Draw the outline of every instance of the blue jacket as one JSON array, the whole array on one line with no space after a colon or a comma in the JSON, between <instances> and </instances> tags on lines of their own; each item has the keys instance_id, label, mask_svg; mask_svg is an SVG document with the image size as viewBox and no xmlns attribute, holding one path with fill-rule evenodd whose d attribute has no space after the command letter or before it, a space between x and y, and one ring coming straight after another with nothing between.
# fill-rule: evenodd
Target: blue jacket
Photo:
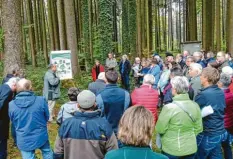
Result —
<instances>
[{"instance_id":1,"label":"blue jacket","mask_svg":"<svg viewBox=\"0 0 233 159\"><path fill-rule=\"evenodd\" d=\"M207 59L206 60L207 65L208 64L216 61L212 56L211 58Z\"/></svg>"},{"instance_id":2,"label":"blue jacket","mask_svg":"<svg viewBox=\"0 0 233 159\"><path fill-rule=\"evenodd\" d=\"M91 159L104 158L105 153L111 150L118 148L117 144L117 140L110 125L105 118L101 118L100 115L101 114L100 110L90 112L76 112L74 116L64 121L61 126L59 130L58 136L55 143L54 154L54 159Z\"/></svg>"},{"instance_id":3,"label":"blue jacket","mask_svg":"<svg viewBox=\"0 0 233 159\"><path fill-rule=\"evenodd\" d=\"M17 94L14 100L10 102L9 107L9 116L11 120L15 127L17 140L17 145L20 150L25 151L31 151L41 147L42 146L48 141L47 122L49 118L49 114L48 107L47 103L44 97L39 96L35 96L33 92L27 91L29 92L21 92Z\"/></svg>"},{"instance_id":4,"label":"blue jacket","mask_svg":"<svg viewBox=\"0 0 233 159\"><path fill-rule=\"evenodd\" d=\"M224 92L216 85L215 85L205 88L201 89L201 91L195 98L195 102L198 103L201 109L206 106L210 106L209 105L213 108L214 112L214 113L210 115L203 118L203 131L204 135L212 136L219 135L223 134L225 130L224 127L224 111L226 103L225 102Z\"/></svg>"},{"instance_id":5,"label":"blue jacket","mask_svg":"<svg viewBox=\"0 0 233 159\"><path fill-rule=\"evenodd\" d=\"M160 78L160 70L161 72L159 65L154 66L152 69L151 67L147 74L152 74L155 78L155 85L154 83L153 88L157 89L158 82Z\"/></svg>"},{"instance_id":6,"label":"blue jacket","mask_svg":"<svg viewBox=\"0 0 233 159\"><path fill-rule=\"evenodd\" d=\"M119 121L125 110L129 107L130 103L130 97L129 93L125 90L120 88L115 84L109 84L107 85L106 85L105 89L100 92L96 99L99 109L101 109L102 115L102 116L106 117L106 118L112 127L115 133L117 133Z\"/></svg>"},{"instance_id":7,"label":"blue jacket","mask_svg":"<svg viewBox=\"0 0 233 159\"><path fill-rule=\"evenodd\" d=\"M3 84L9 81L10 77L11 78L15 76L12 74L7 74L5 78L3 79L2 84Z\"/></svg>"},{"instance_id":8,"label":"blue jacket","mask_svg":"<svg viewBox=\"0 0 233 159\"><path fill-rule=\"evenodd\" d=\"M201 60L200 60L195 63L197 63L201 65L203 69L204 68L206 67L206 65L205 61Z\"/></svg>"},{"instance_id":9,"label":"blue jacket","mask_svg":"<svg viewBox=\"0 0 233 159\"><path fill-rule=\"evenodd\" d=\"M9 136L9 124L8 107L9 103L12 99L13 97L13 93L9 86L6 84L4 84L0 86L0 140L5 139L7 139Z\"/></svg>"}]
</instances>

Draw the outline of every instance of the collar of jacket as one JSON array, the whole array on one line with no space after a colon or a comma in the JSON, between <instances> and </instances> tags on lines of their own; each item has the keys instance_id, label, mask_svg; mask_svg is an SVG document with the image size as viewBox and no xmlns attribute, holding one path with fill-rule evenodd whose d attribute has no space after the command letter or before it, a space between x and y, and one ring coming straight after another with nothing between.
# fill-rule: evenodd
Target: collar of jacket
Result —
<instances>
[{"instance_id":1,"label":"collar of jacket","mask_svg":"<svg viewBox=\"0 0 233 159\"><path fill-rule=\"evenodd\" d=\"M184 93L186 94L180 94L173 97L174 102L175 101L179 101L190 100L188 93Z\"/></svg>"},{"instance_id":2,"label":"collar of jacket","mask_svg":"<svg viewBox=\"0 0 233 159\"><path fill-rule=\"evenodd\" d=\"M194 80L200 78L200 75L198 75L196 76L191 78L191 80Z\"/></svg>"},{"instance_id":3,"label":"collar of jacket","mask_svg":"<svg viewBox=\"0 0 233 159\"><path fill-rule=\"evenodd\" d=\"M33 96L34 94L34 92L30 91L24 91L17 93L16 97L27 96Z\"/></svg>"},{"instance_id":4,"label":"collar of jacket","mask_svg":"<svg viewBox=\"0 0 233 159\"><path fill-rule=\"evenodd\" d=\"M101 111L102 110L97 109L99 110L94 111L90 111L86 112L77 111L74 116L76 118L81 119L79 118L86 119L100 117Z\"/></svg>"},{"instance_id":5,"label":"collar of jacket","mask_svg":"<svg viewBox=\"0 0 233 159\"><path fill-rule=\"evenodd\" d=\"M147 84L143 84L143 86L142 84L140 88L153 88L152 85Z\"/></svg>"},{"instance_id":6,"label":"collar of jacket","mask_svg":"<svg viewBox=\"0 0 233 159\"><path fill-rule=\"evenodd\" d=\"M205 88L202 88L201 91L202 91L209 89L213 89L212 88L214 89L219 87L216 85L212 85Z\"/></svg>"},{"instance_id":7,"label":"collar of jacket","mask_svg":"<svg viewBox=\"0 0 233 159\"><path fill-rule=\"evenodd\" d=\"M105 83L105 81L101 79L98 79L94 82L98 82Z\"/></svg>"},{"instance_id":8,"label":"collar of jacket","mask_svg":"<svg viewBox=\"0 0 233 159\"><path fill-rule=\"evenodd\" d=\"M106 88L114 88L112 87L118 88L117 84L108 84L107 83Z\"/></svg>"},{"instance_id":9,"label":"collar of jacket","mask_svg":"<svg viewBox=\"0 0 233 159\"><path fill-rule=\"evenodd\" d=\"M56 73L50 69L47 71L54 74Z\"/></svg>"}]
</instances>

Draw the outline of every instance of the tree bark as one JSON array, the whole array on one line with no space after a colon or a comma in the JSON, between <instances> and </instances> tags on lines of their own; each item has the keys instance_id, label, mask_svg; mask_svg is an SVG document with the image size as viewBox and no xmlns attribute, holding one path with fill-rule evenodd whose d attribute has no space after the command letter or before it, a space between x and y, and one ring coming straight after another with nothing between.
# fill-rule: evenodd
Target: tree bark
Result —
<instances>
[{"instance_id":1,"label":"tree bark","mask_svg":"<svg viewBox=\"0 0 233 159\"><path fill-rule=\"evenodd\" d=\"M3 16L2 14L3 19L4 39L4 75L8 72L13 68L18 68L20 69L22 65L23 43L22 31L21 6L21 1L11 0L2 0L2 10Z\"/></svg>"},{"instance_id":2,"label":"tree bark","mask_svg":"<svg viewBox=\"0 0 233 159\"><path fill-rule=\"evenodd\" d=\"M221 49L221 20L220 11L221 9L220 4L220 0L216 0L216 14L215 18L217 19L215 19L216 25L215 23L216 28L216 32L214 33L216 33L215 38L216 36L216 51L220 51Z\"/></svg>"},{"instance_id":3,"label":"tree bark","mask_svg":"<svg viewBox=\"0 0 233 159\"><path fill-rule=\"evenodd\" d=\"M186 28L187 26L186 33L187 31L186 36L186 40L189 41L196 41L197 39L197 19L196 4L196 0L188 0L187 2L187 6L186 10L187 9L186 13L187 13L186 15L187 19L186 21L187 23Z\"/></svg>"},{"instance_id":4,"label":"tree bark","mask_svg":"<svg viewBox=\"0 0 233 159\"><path fill-rule=\"evenodd\" d=\"M122 50L123 54L131 52L130 51L129 35L128 17L128 12L129 14L128 7L129 7L128 0L122 0Z\"/></svg>"},{"instance_id":5,"label":"tree bark","mask_svg":"<svg viewBox=\"0 0 233 159\"><path fill-rule=\"evenodd\" d=\"M232 0L228 0L227 3L227 28L226 32L227 34L226 33L227 37L227 48L226 50L231 53L233 53L233 2Z\"/></svg>"},{"instance_id":6,"label":"tree bark","mask_svg":"<svg viewBox=\"0 0 233 159\"><path fill-rule=\"evenodd\" d=\"M67 48L66 33L65 22L64 7L64 0L57 0L57 13L58 17L59 33L60 49L62 50L66 50Z\"/></svg>"},{"instance_id":7,"label":"tree bark","mask_svg":"<svg viewBox=\"0 0 233 159\"><path fill-rule=\"evenodd\" d=\"M29 35L30 47L32 62L32 66L35 67L37 66L36 57L35 42L35 34L33 25L33 21L32 6L31 0L26 0L26 4L27 16L27 20L29 28Z\"/></svg>"},{"instance_id":8,"label":"tree bark","mask_svg":"<svg viewBox=\"0 0 233 159\"><path fill-rule=\"evenodd\" d=\"M73 75L74 75L78 74L80 69L79 70L79 65L77 56L78 52L77 45L78 47L77 41L76 24L75 18L75 14L74 1L72 0L65 0L64 6L65 10L65 19L66 27L67 37L68 47L71 51L71 55L72 69Z\"/></svg>"},{"instance_id":9,"label":"tree bark","mask_svg":"<svg viewBox=\"0 0 233 159\"><path fill-rule=\"evenodd\" d=\"M45 65L48 65L49 61L47 49L47 41L46 28L45 13L44 1L40 1L40 9L41 21L42 35L41 34L42 38L42 42L43 52L45 63Z\"/></svg>"},{"instance_id":10,"label":"tree bark","mask_svg":"<svg viewBox=\"0 0 233 159\"><path fill-rule=\"evenodd\" d=\"M47 3L48 18L48 28L50 36L50 50L54 50L56 49L55 45L54 32L53 30L54 26L53 28L54 23L53 25L52 10L52 0L48 0Z\"/></svg>"},{"instance_id":11,"label":"tree bark","mask_svg":"<svg viewBox=\"0 0 233 159\"><path fill-rule=\"evenodd\" d=\"M141 0L137 0L137 54L140 58L142 55L142 46L141 39L142 41L141 26Z\"/></svg>"}]
</instances>

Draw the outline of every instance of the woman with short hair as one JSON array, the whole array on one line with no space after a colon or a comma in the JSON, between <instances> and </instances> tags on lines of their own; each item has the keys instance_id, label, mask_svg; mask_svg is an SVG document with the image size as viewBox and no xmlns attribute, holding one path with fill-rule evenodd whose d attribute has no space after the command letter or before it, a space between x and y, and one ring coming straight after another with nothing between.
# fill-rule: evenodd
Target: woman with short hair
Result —
<instances>
[{"instance_id":1,"label":"woman with short hair","mask_svg":"<svg viewBox=\"0 0 233 159\"><path fill-rule=\"evenodd\" d=\"M156 132L161 135L162 151L165 155L171 159L193 159L197 150L196 135L203 131L201 112L198 104L189 99L188 93L189 87L189 83L187 78L183 76L177 76L173 78L172 77L171 82L172 88L173 102L166 105L163 108L156 125Z\"/></svg>"},{"instance_id":2,"label":"woman with short hair","mask_svg":"<svg viewBox=\"0 0 233 159\"><path fill-rule=\"evenodd\" d=\"M105 159L168 159L164 155L158 154L152 151L149 145L151 141L152 135L154 128L154 119L152 113L142 106L136 106L130 108L126 110L121 119L119 124L118 139L124 144L123 148L117 150L113 150L111 151L106 154Z\"/></svg>"}]
</instances>

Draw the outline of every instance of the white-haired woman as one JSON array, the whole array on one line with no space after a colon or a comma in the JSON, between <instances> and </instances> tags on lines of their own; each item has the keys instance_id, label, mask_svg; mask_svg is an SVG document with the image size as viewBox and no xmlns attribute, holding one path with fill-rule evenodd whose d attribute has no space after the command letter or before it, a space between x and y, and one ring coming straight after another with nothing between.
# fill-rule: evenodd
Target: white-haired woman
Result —
<instances>
[{"instance_id":1,"label":"white-haired woman","mask_svg":"<svg viewBox=\"0 0 233 159\"><path fill-rule=\"evenodd\" d=\"M129 61L127 55L123 55L122 58L122 59L119 65L119 72L120 70L122 84L125 89L129 91L130 89L129 79L130 81L129 76L131 70L131 66Z\"/></svg>"},{"instance_id":2,"label":"white-haired woman","mask_svg":"<svg viewBox=\"0 0 233 159\"><path fill-rule=\"evenodd\" d=\"M190 84L192 88L194 91L194 98L193 98L194 100L196 96L199 92L202 87L201 84L200 76L202 72L202 66L200 64L196 63L192 63L190 66L189 71L189 76L191 77Z\"/></svg>"},{"instance_id":3,"label":"white-haired woman","mask_svg":"<svg viewBox=\"0 0 233 159\"><path fill-rule=\"evenodd\" d=\"M173 103L168 104L164 106L157 122L156 127L156 132L161 135L162 148L162 152L171 159L193 159L197 150L196 135L203 131L201 112L197 103L189 99L189 97L187 93L189 89L189 83L186 77L182 76L177 76L171 79L173 99Z\"/></svg>"}]
</instances>

